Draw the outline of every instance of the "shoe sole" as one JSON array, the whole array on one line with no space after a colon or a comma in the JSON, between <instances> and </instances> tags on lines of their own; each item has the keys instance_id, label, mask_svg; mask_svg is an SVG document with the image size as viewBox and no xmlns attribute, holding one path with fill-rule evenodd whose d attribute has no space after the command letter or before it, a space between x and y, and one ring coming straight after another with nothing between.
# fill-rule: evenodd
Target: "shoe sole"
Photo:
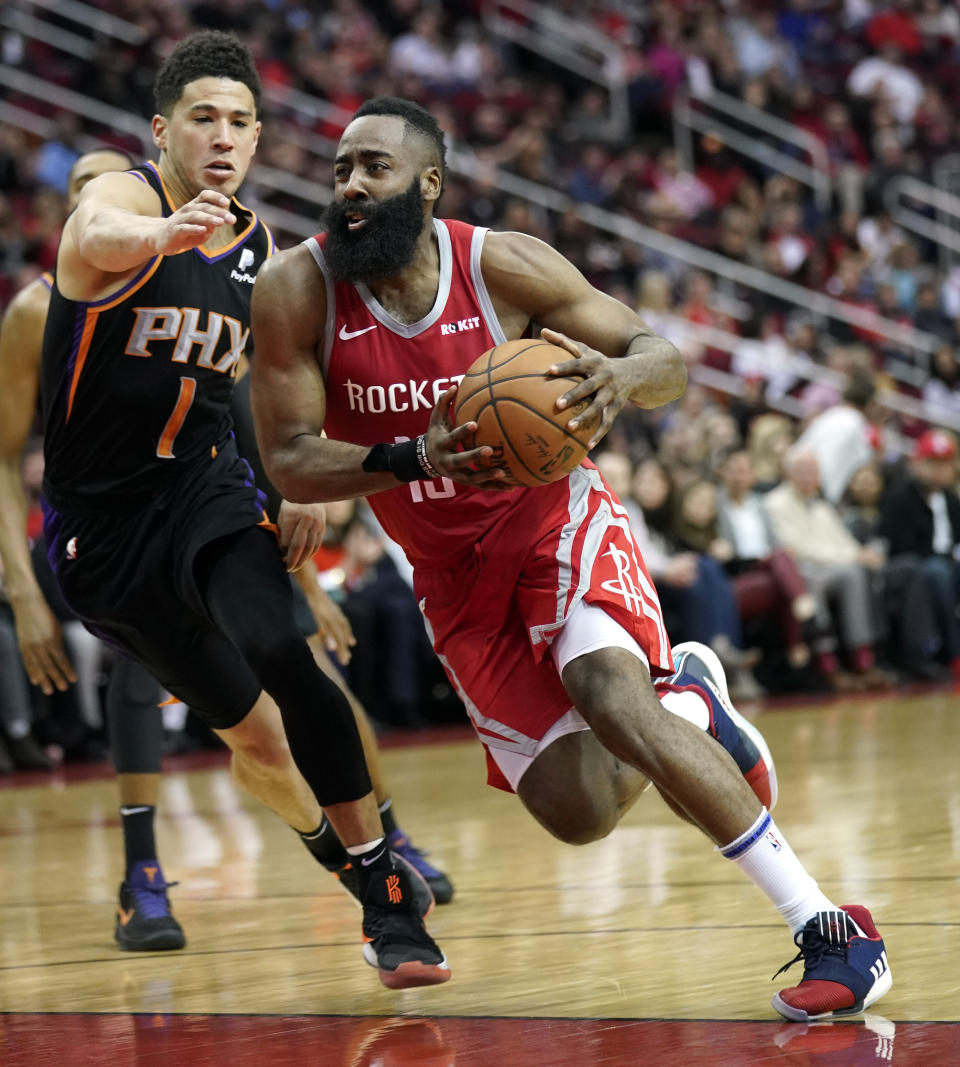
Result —
<instances>
[{"instance_id":1,"label":"shoe sole","mask_svg":"<svg viewBox=\"0 0 960 1067\"><path fill-rule=\"evenodd\" d=\"M119 948L125 951L171 951L185 948L186 941L184 936L176 937L170 934L161 935L151 940L147 939L136 941L124 939L119 932L115 930L115 939Z\"/></svg>"},{"instance_id":2,"label":"shoe sole","mask_svg":"<svg viewBox=\"0 0 960 1067\"><path fill-rule=\"evenodd\" d=\"M716 684L717 694L729 716L739 729L747 735L756 747L767 770L771 799L767 809L772 811L778 800L778 782L772 754L761 732L735 708L730 698L725 673L719 658L714 651L707 646L695 641L687 641L674 646L672 652L676 655L686 652L694 655L703 662Z\"/></svg>"},{"instance_id":3,"label":"shoe sole","mask_svg":"<svg viewBox=\"0 0 960 1067\"><path fill-rule=\"evenodd\" d=\"M387 988L394 990L442 984L450 979L451 971L444 956L440 964L429 964L422 961L412 961L398 965L394 970L387 970L380 967L375 950L371 944L367 943L363 947L364 960L371 966L377 969L380 980Z\"/></svg>"},{"instance_id":4,"label":"shoe sole","mask_svg":"<svg viewBox=\"0 0 960 1067\"><path fill-rule=\"evenodd\" d=\"M862 1003L846 1009L812 1015L800 1009L794 1008L782 999L779 993L772 998L772 1005L779 1014L791 1022L815 1022L835 1018L843 1018L859 1015L888 992L892 986L892 973L889 967L874 984Z\"/></svg>"},{"instance_id":5,"label":"shoe sole","mask_svg":"<svg viewBox=\"0 0 960 1067\"><path fill-rule=\"evenodd\" d=\"M434 878L424 877L432 892L435 903L439 905L443 905L449 903L452 899L454 895L454 889L451 882L444 876Z\"/></svg>"}]
</instances>

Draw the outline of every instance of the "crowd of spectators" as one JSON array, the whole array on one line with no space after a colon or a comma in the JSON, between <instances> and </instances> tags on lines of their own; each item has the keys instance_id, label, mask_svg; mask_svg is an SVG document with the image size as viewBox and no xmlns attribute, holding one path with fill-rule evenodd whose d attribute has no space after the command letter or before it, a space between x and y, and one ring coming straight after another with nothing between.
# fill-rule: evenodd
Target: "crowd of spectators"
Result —
<instances>
[{"instance_id":1,"label":"crowd of spectators","mask_svg":"<svg viewBox=\"0 0 960 1067\"><path fill-rule=\"evenodd\" d=\"M29 4L31 14L88 40L85 57L10 29L0 30L2 64L148 119L154 70L177 39L200 26L234 30L251 44L268 92L260 164L327 185L332 148L348 114L368 96L384 93L415 98L439 116L454 164L439 213L495 228L525 230L555 245L598 286L637 308L655 330L677 340L689 365L728 373L733 393L692 385L681 402L655 413L625 412L597 457L626 502L663 596L675 640L698 637L720 650L741 695L808 686L853 689L890 684L892 669L926 680L943 680L959 662L954 551L960 536L954 439L930 428L960 424L960 272L949 251L895 222L883 193L891 179L904 176L943 184L960 152L959 12L954 0L568 0L547 7L607 37L608 71L622 75L629 111L620 122L605 89L492 31L485 15L492 9L544 36L563 32L493 0L216 0L92 0L92 5L138 28L126 42ZM91 140L141 152L144 146L127 132L58 110L5 81L4 100L55 125L46 135L0 120L0 309L25 282L54 264L69 165ZM590 225L579 213L504 192L497 173L512 175L859 308L926 335L931 354L870 328L823 316L720 274L693 269L652 241L643 245ZM678 92L700 99L717 90L819 137L829 162L830 201L770 164L736 152L719 128L698 136L689 160L674 139L673 106ZM319 205L257 187L264 204L315 218ZM738 119L726 119L734 129L789 155L795 147ZM333 107L304 109L297 94ZM905 537L898 518L910 513L911 534ZM279 231L281 246L303 236ZM797 539L801 515L811 529ZM353 577L358 598L367 578Z\"/></svg>"}]
</instances>

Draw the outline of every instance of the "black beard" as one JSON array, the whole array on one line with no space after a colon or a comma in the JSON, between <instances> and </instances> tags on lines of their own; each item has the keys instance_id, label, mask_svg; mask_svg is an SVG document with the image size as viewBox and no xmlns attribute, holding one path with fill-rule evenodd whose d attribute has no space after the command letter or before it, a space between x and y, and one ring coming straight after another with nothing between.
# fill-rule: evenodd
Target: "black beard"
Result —
<instances>
[{"instance_id":1,"label":"black beard","mask_svg":"<svg viewBox=\"0 0 960 1067\"><path fill-rule=\"evenodd\" d=\"M411 183L406 191L383 201L332 201L323 214L323 225L327 236L324 246L324 256L335 278L352 282L367 282L395 275L412 262L425 223L419 175ZM347 215L360 212L368 220L360 231L349 231Z\"/></svg>"}]
</instances>

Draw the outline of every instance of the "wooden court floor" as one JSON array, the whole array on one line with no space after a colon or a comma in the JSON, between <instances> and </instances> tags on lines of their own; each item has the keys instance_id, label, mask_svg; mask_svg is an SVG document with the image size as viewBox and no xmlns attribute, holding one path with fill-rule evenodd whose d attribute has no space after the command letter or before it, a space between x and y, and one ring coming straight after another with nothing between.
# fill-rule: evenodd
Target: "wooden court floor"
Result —
<instances>
[{"instance_id":1,"label":"wooden court floor","mask_svg":"<svg viewBox=\"0 0 960 1067\"><path fill-rule=\"evenodd\" d=\"M205 770L172 761L164 778L157 832L175 908L189 938L185 951L144 955L119 952L111 936L122 850L113 783L105 774L0 778L0 1065L39 1067L49 1064L306 1064L447 1067L639 1064L958 1064L960 1052L960 694L938 691L760 711L756 719L773 749L781 782L778 825L835 902L868 904L884 936L894 976L893 989L864 1020L815 1026L784 1023L771 1009L772 974L795 953L785 928L759 892L650 793L643 797L610 839L577 850L554 841L528 817L515 799L485 786L481 749L465 732L455 740L390 748L384 754L401 824L451 875L458 889L453 904L437 909L429 925L449 958L454 977L445 986L391 994L360 958L359 912L281 823L235 789L219 753Z\"/></svg>"}]
</instances>

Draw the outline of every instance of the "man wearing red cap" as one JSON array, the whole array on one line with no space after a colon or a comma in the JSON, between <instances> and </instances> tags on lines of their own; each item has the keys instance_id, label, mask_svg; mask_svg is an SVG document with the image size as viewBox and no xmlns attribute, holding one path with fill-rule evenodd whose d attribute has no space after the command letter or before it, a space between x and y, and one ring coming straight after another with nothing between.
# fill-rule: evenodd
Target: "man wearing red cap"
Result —
<instances>
[{"instance_id":1,"label":"man wearing red cap","mask_svg":"<svg viewBox=\"0 0 960 1067\"><path fill-rule=\"evenodd\" d=\"M958 593L956 557L960 546L960 498L957 493L957 444L952 435L940 429L930 429L916 440L907 478L889 492L883 504L880 533L887 541L890 559L912 558L920 562L940 631L939 647L928 650L931 655L951 666L956 677L960 678L960 630L956 615Z\"/></svg>"}]
</instances>

